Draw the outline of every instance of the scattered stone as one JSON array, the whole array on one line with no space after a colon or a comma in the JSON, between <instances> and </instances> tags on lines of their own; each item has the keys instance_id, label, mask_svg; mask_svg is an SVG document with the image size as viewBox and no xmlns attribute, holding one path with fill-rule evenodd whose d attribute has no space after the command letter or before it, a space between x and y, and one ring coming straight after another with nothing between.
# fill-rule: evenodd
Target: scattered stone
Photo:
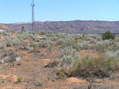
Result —
<instances>
[{"instance_id":1,"label":"scattered stone","mask_svg":"<svg viewBox=\"0 0 119 89\"><path fill-rule=\"evenodd\" d=\"M2 50L4 51L0 51L0 63L4 64L2 63L8 63L16 61L20 61L21 59L14 51L10 50Z\"/></svg>"},{"instance_id":2,"label":"scattered stone","mask_svg":"<svg viewBox=\"0 0 119 89\"><path fill-rule=\"evenodd\" d=\"M46 68L51 68L55 67L60 63L56 61L55 61L51 63L49 63L49 64L44 67Z\"/></svg>"},{"instance_id":3,"label":"scattered stone","mask_svg":"<svg viewBox=\"0 0 119 89\"><path fill-rule=\"evenodd\" d=\"M21 59L21 57L16 57L16 61L20 61Z\"/></svg>"},{"instance_id":4,"label":"scattered stone","mask_svg":"<svg viewBox=\"0 0 119 89\"><path fill-rule=\"evenodd\" d=\"M42 83L37 81L27 81L23 82L25 86L26 84L28 87L28 85L32 86L41 87L42 85Z\"/></svg>"},{"instance_id":5,"label":"scattered stone","mask_svg":"<svg viewBox=\"0 0 119 89\"><path fill-rule=\"evenodd\" d=\"M74 77L70 77L72 78L67 78L66 81L70 83L77 83L81 84L85 84L89 83L85 80Z\"/></svg>"},{"instance_id":6,"label":"scattered stone","mask_svg":"<svg viewBox=\"0 0 119 89\"><path fill-rule=\"evenodd\" d=\"M40 82L36 82L38 81L34 82L34 85L37 86L42 86L42 83Z\"/></svg>"}]
</instances>

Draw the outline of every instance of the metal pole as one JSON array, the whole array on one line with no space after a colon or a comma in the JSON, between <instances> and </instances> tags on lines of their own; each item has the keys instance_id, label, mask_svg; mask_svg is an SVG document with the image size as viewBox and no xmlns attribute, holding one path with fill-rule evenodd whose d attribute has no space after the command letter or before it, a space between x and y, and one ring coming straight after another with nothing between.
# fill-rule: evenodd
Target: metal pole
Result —
<instances>
[{"instance_id":1,"label":"metal pole","mask_svg":"<svg viewBox=\"0 0 119 89\"><path fill-rule=\"evenodd\" d=\"M32 2L32 31L34 31L34 27L35 15L34 14L35 10L34 6L35 8L34 0Z\"/></svg>"}]
</instances>

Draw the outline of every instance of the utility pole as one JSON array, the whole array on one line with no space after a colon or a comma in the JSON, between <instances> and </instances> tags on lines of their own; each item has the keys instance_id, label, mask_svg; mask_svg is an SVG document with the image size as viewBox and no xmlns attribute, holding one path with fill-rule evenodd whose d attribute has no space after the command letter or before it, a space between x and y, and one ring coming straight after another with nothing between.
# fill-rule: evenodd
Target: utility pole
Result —
<instances>
[{"instance_id":1,"label":"utility pole","mask_svg":"<svg viewBox=\"0 0 119 89\"><path fill-rule=\"evenodd\" d=\"M34 0L32 0L32 31L34 31L35 18L35 5Z\"/></svg>"}]
</instances>

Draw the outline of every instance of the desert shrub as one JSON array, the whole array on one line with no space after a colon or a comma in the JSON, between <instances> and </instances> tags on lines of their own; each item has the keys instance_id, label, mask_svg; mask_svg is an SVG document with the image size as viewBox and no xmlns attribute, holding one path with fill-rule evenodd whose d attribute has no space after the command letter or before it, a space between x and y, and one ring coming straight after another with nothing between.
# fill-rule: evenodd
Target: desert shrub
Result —
<instances>
[{"instance_id":1,"label":"desert shrub","mask_svg":"<svg viewBox=\"0 0 119 89\"><path fill-rule=\"evenodd\" d=\"M62 48L61 47L59 54L60 52L59 57L62 65L66 64L70 64L74 61L73 60L79 59L80 55L78 51L71 46L66 47Z\"/></svg>"},{"instance_id":2,"label":"desert shrub","mask_svg":"<svg viewBox=\"0 0 119 89\"><path fill-rule=\"evenodd\" d=\"M39 43L38 43L40 48L48 48L49 50L53 48L53 45L54 43L50 38L46 37L46 39L40 40Z\"/></svg>"},{"instance_id":3,"label":"desert shrub","mask_svg":"<svg viewBox=\"0 0 119 89\"><path fill-rule=\"evenodd\" d=\"M7 45L6 41L2 42L0 44L0 49L2 49L6 47Z\"/></svg>"},{"instance_id":4,"label":"desert shrub","mask_svg":"<svg viewBox=\"0 0 119 89\"><path fill-rule=\"evenodd\" d=\"M17 77L16 79L16 83L21 83L23 80L23 78L21 77Z\"/></svg>"},{"instance_id":5,"label":"desert shrub","mask_svg":"<svg viewBox=\"0 0 119 89\"><path fill-rule=\"evenodd\" d=\"M119 42L116 42L116 40L113 46L113 49L119 49Z\"/></svg>"},{"instance_id":6,"label":"desert shrub","mask_svg":"<svg viewBox=\"0 0 119 89\"><path fill-rule=\"evenodd\" d=\"M18 32L17 37L18 35L18 37L23 39L28 37L30 33L31 32L29 32L25 30Z\"/></svg>"},{"instance_id":7,"label":"desert shrub","mask_svg":"<svg viewBox=\"0 0 119 89\"><path fill-rule=\"evenodd\" d=\"M47 33L43 32L39 32L39 35L45 35Z\"/></svg>"},{"instance_id":8,"label":"desert shrub","mask_svg":"<svg viewBox=\"0 0 119 89\"><path fill-rule=\"evenodd\" d=\"M87 39L87 36L84 34L80 34L80 39L85 40Z\"/></svg>"},{"instance_id":9,"label":"desert shrub","mask_svg":"<svg viewBox=\"0 0 119 89\"><path fill-rule=\"evenodd\" d=\"M113 72L117 72L118 70L119 65L119 61L111 59L112 58L108 59L94 59L87 57L81 60L75 60L73 64L72 69L70 69L71 71L69 72L70 76L76 76L86 78L91 77L96 78L94 77L99 78L110 77Z\"/></svg>"},{"instance_id":10,"label":"desert shrub","mask_svg":"<svg viewBox=\"0 0 119 89\"><path fill-rule=\"evenodd\" d=\"M114 45L115 47L115 42L112 40L100 40L102 41L97 41L96 43L92 48L96 50L101 52L105 52L105 50L112 49L113 47Z\"/></svg>"},{"instance_id":11,"label":"desert shrub","mask_svg":"<svg viewBox=\"0 0 119 89\"><path fill-rule=\"evenodd\" d=\"M102 36L103 41L104 40L115 39L115 35L109 31L105 32Z\"/></svg>"},{"instance_id":12,"label":"desert shrub","mask_svg":"<svg viewBox=\"0 0 119 89\"><path fill-rule=\"evenodd\" d=\"M36 33L30 32L25 30L25 31L18 32L17 34L17 38L19 38L21 40L25 40L28 39L26 40L36 41L37 39L38 33Z\"/></svg>"},{"instance_id":13,"label":"desert shrub","mask_svg":"<svg viewBox=\"0 0 119 89\"><path fill-rule=\"evenodd\" d=\"M9 32L5 31L1 33L0 34L0 35L9 36L11 34Z\"/></svg>"},{"instance_id":14,"label":"desert shrub","mask_svg":"<svg viewBox=\"0 0 119 89\"><path fill-rule=\"evenodd\" d=\"M118 59L119 61L119 50L114 50L116 51L106 51L105 54L107 58L110 57L114 59Z\"/></svg>"},{"instance_id":15,"label":"desert shrub","mask_svg":"<svg viewBox=\"0 0 119 89\"><path fill-rule=\"evenodd\" d=\"M82 49L89 49L90 48L89 41L82 41L81 43L80 41L79 48Z\"/></svg>"},{"instance_id":16,"label":"desert shrub","mask_svg":"<svg viewBox=\"0 0 119 89\"><path fill-rule=\"evenodd\" d=\"M11 37L6 37L5 36L4 41L1 42L0 46L4 45L3 46L5 47L16 46L20 45L21 41L16 37L15 38Z\"/></svg>"},{"instance_id":17,"label":"desert shrub","mask_svg":"<svg viewBox=\"0 0 119 89\"><path fill-rule=\"evenodd\" d=\"M64 47L70 46L75 47L76 45L76 43L73 37L71 36L66 36L63 38L58 39L56 44L61 46Z\"/></svg>"},{"instance_id":18,"label":"desert shrub","mask_svg":"<svg viewBox=\"0 0 119 89\"><path fill-rule=\"evenodd\" d=\"M58 70L57 69L56 74L58 77L58 78L63 79L68 77L69 76L71 75L68 73L69 72L63 69L60 70Z\"/></svg>"}]
</instances>

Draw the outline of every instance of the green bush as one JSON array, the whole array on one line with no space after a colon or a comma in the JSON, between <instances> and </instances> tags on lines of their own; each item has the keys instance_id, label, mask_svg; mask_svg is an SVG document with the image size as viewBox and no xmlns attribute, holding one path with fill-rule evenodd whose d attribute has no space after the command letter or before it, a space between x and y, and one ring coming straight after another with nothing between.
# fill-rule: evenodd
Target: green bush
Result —
<instances>
[{"instance_id":1,"label":"green bush","mask_svg":"<svg viewBox=\"0 0 119 89\"><path fill-rule=\"evenodd\" d=\"M23 81L23 78L21 77L17 77L16 79L16 83L19 83Z\"/></svg>"},{"instance_id":2,"label":"green bush","mask_svg":"<svg viewBox=\"0 0 119 89\"><path fill-rule=\"evenodd\" d=\"M102 39L104 40L115 39L115 36L112 32L108 31L106 32L102 35Z\"/></svg>"}]
</instances>

